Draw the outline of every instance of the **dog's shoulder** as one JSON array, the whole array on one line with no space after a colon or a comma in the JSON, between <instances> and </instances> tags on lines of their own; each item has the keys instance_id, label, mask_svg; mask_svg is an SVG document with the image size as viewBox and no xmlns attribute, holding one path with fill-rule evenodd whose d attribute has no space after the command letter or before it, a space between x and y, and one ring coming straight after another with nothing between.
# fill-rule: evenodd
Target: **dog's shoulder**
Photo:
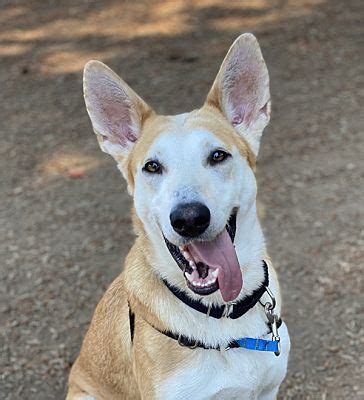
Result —
<instances>
[{"instance_id":1,"label":"dog's shoulder","mask_svg":"<svg viewBox=\"0 0 364 400\"><path fill-rule=\"evenodd\" d=\"M136 388L132 371L131 362L131 347L128 302L128 297L125 287L123 274L120 274L111 284L101 299L97 306L90 325L84 340L80 354L75 364L72 369L70 377L70 383L73 379L79 382L84 382L87 387L87 382L92 382L92 388L87 390L88 393L93 393L97 394L102 398L112 398L112 393L122 392L127 387ZM132 393L130 398L133 398Z\"/></svg>"}]
</instances>

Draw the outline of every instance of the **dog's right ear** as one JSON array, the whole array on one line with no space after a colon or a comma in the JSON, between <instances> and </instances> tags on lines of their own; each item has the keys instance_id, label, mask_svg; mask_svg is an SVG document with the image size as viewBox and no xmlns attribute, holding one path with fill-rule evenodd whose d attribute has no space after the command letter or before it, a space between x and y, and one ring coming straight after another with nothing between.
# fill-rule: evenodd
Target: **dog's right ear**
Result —
<instances>
[{"instance_id":1,"label":"dog's right ear","mask_svg":"<svg viewBox=\"0 0 364 400\"><path fill-rule=\"evenodd\" d=\"M84 68L84 74L83 87L86 106L92 125L100 146L103 151L114 157L118 164L120 169L123 170L123 162L126 158L129 152L139 137L143 123L152 112L151 108L117 75L103 63L96 61L89 61Z\"/></svg>"}]
</instances>

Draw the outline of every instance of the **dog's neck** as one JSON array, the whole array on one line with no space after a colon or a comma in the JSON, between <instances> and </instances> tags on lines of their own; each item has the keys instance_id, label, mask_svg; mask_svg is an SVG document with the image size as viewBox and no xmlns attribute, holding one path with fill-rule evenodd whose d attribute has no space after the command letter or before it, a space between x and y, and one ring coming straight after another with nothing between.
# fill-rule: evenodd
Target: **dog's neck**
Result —
<instances>
[{"instance_id":1,"label":"dog's neck","mask_svg":"<svg viewBox=\"0 0 364 400\"><path fill-rule=\"evenodd\" d=\"M239 262L242 269L243 281L243 287L241 292L237 299L239 300L253 292L256 288L260 286L264 279L264 272L262 268L262 261L266 256L265 242L261 227L257 216L255 203L248 211L243 214L238 212L236 234L234 243ZM137 228L138 237L143 239L144 244L140 249L145 253L146 259L158 277L166 280L172 285L183 290L193 299L202 301L206 305L213 304L220 305L224 303L219 291L207 296L199 296L188 289L182 272L170 254L163 239L161 232L156 229L146 232L141 223L138 223Z\"/></svg>"}]
</instances>

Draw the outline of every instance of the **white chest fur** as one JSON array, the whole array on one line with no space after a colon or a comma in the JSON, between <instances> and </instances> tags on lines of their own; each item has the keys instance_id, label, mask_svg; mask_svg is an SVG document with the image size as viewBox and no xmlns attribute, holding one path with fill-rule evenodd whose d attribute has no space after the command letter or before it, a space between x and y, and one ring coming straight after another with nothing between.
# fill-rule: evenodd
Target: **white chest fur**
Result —
<instances>
[{"instance_id":1,"label":"white chest fur","mask_svg":"<svg viewBox=\"0 0 364 400\"><path fill-rule=\"evenodd\" d=\"M286 373L290 343L288 332L284 322L279 330L281 338L281 354L278 358L273 353L242 349L233 349L226 351L221 351L198 349L190 350L194 352L188 363L173 372L171 376L159 386L157 398L165 400L178 400L193 399L197 400L222 399L230 400L235 399L247 399L266 400L275 398L279 387L284 378Z\"/></svg>"}]
</instances>

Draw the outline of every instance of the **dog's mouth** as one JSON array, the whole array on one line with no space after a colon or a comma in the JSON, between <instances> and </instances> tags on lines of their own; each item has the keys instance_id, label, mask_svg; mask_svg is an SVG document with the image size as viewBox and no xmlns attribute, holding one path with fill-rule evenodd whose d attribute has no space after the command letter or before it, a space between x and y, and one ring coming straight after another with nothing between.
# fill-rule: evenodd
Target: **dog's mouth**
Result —
<instances>
[{"instance_id":1,"label":"dog's mouth","mask_svg":"<svg viewBox=\"0 0 364 400\"><path fill-rule=\"evenodd\" d=\"M167 248L178 265L183 271L188 288L198 295L208 295L213 293L220 289L224 301L233 301L239 294L242 287L242 277L240 268L233 244L236 231L236 225L237 209L234 209L228 221L224 230L211 241L193 241L186 245L181 246L177 246L173 244L165 238Z\"/></svg>"}]
</instances>

